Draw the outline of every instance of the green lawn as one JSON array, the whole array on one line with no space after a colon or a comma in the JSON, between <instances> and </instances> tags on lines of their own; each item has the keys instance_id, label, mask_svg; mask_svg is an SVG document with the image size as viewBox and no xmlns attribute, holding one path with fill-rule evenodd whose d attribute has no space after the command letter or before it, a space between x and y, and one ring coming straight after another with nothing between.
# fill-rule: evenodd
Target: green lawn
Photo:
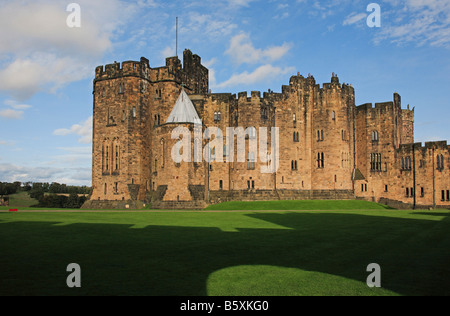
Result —
<instances>
[{"instance_id":1,"label":"green lawn","mask_svg":"<svg viewBox=\"0 0 450 316\"><path fill-rule=\"evenodd\" d=\"M8 208L18 208L18 207L22 208L26 207L26 208L30 207L39 203L39 201L30 197L28 192L18 192L20 193L13 194L9 196L10 200L10 207ZM2 207L2 209L7 209L7 207Z\"/></svg>"},{"instance_id":2,"label":"green lawn","mask_svg":"<svg viewBox=\"0 0 450 316\"><path fill-rule=\"evenodd\" d=\"M328 211L202 212L122 212L90 213L0 213L0 295L225 295L229 296L256 295L450 295L450 211L349 210L341 211ZM66 266L71 263L78 263L81 267L82 288L70 290L66 285ZM381 265L381 289L372 289L366 285L367 267L371 262Z\"/></svg>"}]
</instances>

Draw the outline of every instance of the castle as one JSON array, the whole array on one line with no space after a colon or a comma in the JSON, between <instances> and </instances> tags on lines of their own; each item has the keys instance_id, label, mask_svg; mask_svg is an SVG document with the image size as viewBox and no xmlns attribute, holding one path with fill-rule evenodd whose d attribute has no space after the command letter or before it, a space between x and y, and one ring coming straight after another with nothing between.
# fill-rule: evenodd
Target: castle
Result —
<instances>
[{"instance_id":1,"label":"castle","mask_svg":"<svg viewBox=\"0 0 450 316\"><path fill-rule=\"evenodd\" d=\"M93 95L93 193L85 208L138 208L150 202L152 208L198 209L210 204L233 200L326 199L363 199L387 204L397 208L450 208L450 146L445 142L414 143L414 109L402 109L400 95L395 93L391 102L355 106L355 91L352 85L342 84L334 73L330 82L320 86L310 74L306 77L299 74L291 77L288 85L282 86L282 93L254 91L250 94L212 93L209 89L209 72L201 63L201 58L185 49L182 63L178 57L167 58L165 67L152 68L146 58L96 67ZM178 126L192 133L190 146L204 148L208 141L194 136L198 127L203 132L209 127L217 127L224 132L230 127L243 127L246 131L245 161L226 162L230 155L238 155L237 146L224 146L223 150L212 149L212 155L225 157L214 161L175 162L170 154L180 140L172 138L172 132ZM268 128L268 145L276 135L279 159L276 172L262 174L261 169L268 161L256 159L250 144L261 128ZM273 127L278 127L278 135L273 134Z\"/></svg>"}]
</instances>

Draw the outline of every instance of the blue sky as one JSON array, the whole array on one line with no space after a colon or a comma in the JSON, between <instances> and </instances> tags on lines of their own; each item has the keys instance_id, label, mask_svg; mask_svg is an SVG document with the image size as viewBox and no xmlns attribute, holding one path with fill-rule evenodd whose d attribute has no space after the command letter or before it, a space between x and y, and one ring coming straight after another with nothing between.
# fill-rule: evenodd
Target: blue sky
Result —
<instances>
[{"instance_id":1,"label":"blue sky","mask_svg":"<svg viewBox=\"0 0 450 316\"><path fill-rule=\"evenodd\" d=\"M53 0L13 1L3 0L0 4L0 181L40 181L84 185L91 185L92 85L95 67L116 61L139 60L141 56L148 58L152 67L164 66L166 57L175 55L175 19L179 16L179 56L186 47L202 57L202 61L210 70L210 87L213 92L281 91L281 86L289 83L289 77L299 72L305 76L311 73L319 84L330 81L332 72L337 73L341 82L350 83L356 88L356 104L391 101L394 91L401 94L404 109L409 103L416 113L415 136L418 142L450 139L450 0L321 1L311 0L284 1L238 0L168 1L83 0L73 1L80 5L81 28L69 28L65 22L69 14L65 9L72 1ZM381 9L381 28L370 28L367 24L367 5L377 2Z\"/></svg>"}]
</instances>

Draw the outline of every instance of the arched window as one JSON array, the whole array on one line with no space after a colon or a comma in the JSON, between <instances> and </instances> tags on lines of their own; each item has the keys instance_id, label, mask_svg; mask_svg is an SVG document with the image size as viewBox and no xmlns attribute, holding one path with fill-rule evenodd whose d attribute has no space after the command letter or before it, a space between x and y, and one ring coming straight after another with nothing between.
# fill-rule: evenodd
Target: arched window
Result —
<instances>
[{"instance_id":1,"label":"arched window","mask_svg":"<svg viewBox=\"0 0 450 316\"><path fill-rule=\"evenodd\" d=\"M218 115L218 121L221 121L221 113L219 110Z\"/></svg>"},{"instance_id":2,"label":"arched window","mask_svg":"<svg viewBox=\"0 0 450 316\"><path fill-rule=\"evenodd\" d=\"M377 131L373 131L372 134L372 141L374 142L379 141L379 135Z\"/></svg>"},{"instance_id":3,"label":"arched window","mask_svg":"<svg viewBox=\"0 0 450 316\"><path fill-rule=\"evenodd\" d=\"M214 112L214 121L217 122L218 120L218 113L216 112Z\"/></svg>"},{"instance_id":4,"label":"arched window","mask_svg":"<svg viewBox=\"0 0 450 316\"><path fill-rule=\"evenodd\" d=\"M336 119L336 114L334 110L332 113L332 120L335 121Z\"/></svg>"}]
</instances>

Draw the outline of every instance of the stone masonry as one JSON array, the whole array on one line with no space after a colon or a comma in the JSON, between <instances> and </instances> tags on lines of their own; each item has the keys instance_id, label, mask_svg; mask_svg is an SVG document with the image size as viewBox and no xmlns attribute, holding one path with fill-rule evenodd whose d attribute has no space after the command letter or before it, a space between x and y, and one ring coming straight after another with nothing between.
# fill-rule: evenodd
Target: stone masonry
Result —
<instances>
[{"instance_id":1,"label":"stone masonry","mask_svg":"<svg viewBox=\"0 0 450 316\"><path fill-rule=\"evenodd\" d=\"M423 208L450 207L450 147L446 142L414 143L414 109L402 109L400 95L395 93L391 102L355 106L355 91L352 85L340 83L338 76L333 73L330 83L319 85L311 74L305 77L298 73L290 78L289 85L282 86L281 93L252 91L234 94L210 92L208 69L202 66L200 57L185 49L182 62L176 57L167 58L165 67L152 68L146 58L97 67L94 81L93 174L93 195L84 208L135 208L151 202L152 208L200 209L210 204L233 200L326 199L364 199L407 208ZM172 132L177 126L190 130L192 153L199 146L204 149L209 141L195 136L198 128L203 132L209 127L218 127L224 133L230 128L248 130L245 139L245 162L238 162L237 158L240 154L235 141L233 148L226 144L225 134L223 148L215 148L211 153L217 160L213 162L198 161L175 163L170 156L179 139L172 139ZM166 122L183 88L189 96L203 124L199 127L190 122ZM268 164L258 153L259 128L268 128L267 155L270 155L272 139L279 147L279 166L275 173L262 173L260 169ZM278 138L272 131L273 126L279 128ZM234 162L226 162L229 157L234 156Z\"/></svg>"}]
</instances>

